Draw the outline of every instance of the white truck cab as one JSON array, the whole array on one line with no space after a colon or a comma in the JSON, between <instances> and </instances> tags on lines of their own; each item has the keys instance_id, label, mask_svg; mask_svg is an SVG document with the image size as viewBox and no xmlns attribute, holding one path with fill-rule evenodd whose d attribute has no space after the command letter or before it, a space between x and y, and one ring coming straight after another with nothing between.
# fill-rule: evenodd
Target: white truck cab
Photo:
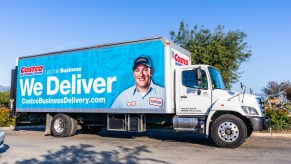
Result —
<instances>
[{"instance_id":1,"label":"white truck cab","mask_svg":"<svg viewBox=\"0 0 291 164\"><path fill-rule=\"evenodd\" d=\"M198 128L205 128L201 131L207 135L207 136L211 134L212 137L217 144L222 147L228 147L232 148L237 147L242 144L247 137L250 136L253 130L262 130L267 128L269 124L269 119L264 117L262 102L263 101L261 97L249 94L234 92L226 90L219 70L209 65L191 65L177 68L175 72L176 96L176 116L174 119L174 128L178 131L190 130L195 123ZM182 124L185 124L184 128Z\"/></svg>"}]
</instances>

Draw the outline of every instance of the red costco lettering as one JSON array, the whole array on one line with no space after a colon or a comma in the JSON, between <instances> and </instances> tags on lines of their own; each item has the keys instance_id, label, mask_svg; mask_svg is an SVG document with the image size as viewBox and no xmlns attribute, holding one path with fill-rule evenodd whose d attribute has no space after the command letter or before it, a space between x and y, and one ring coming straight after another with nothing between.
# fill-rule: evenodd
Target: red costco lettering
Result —
<instances>
[{"instance_id":1,"label":"red costco lettering","mask_svg":"<svg viewBox=\"0 0 291 164\"><path fill-rule=\"evenodd\" d=\"M21 67L20 71L20 75L23 76L27 76L38 75L42 75L43 73L43 69L45 68L41 65L39 66L33 66L27 67L25 66Z\"/></svg>"},{"instance_id":2,"label":"red costco lettering","mask_svg":"<svg viewBox=\"0 0 291 164\"><path fill-rule=\"evenodd\" d=\"M177 62L184 65L188 65L188 60L182 57L177 54L175 54L174 58L176 62Z\"/></svg>"},{"instance_id":3,"label":"red costco lettering","mask_svg":"<svg viewBox=\"0 0 291 164\"><path fill-rule=\"evenodd\" d=\"M151 100L151 103L161 104L163 103L159 100Z\"/></svg>"},{"instance_id":4,"label":"red costco lettering","mask_svg":"<svg viewBox=\"0 0 291 164\"><path fill-rule=\"evenodd\" d=\"M38 72L42 72L43 70L43 66L35 66L27 67L23 66L20 71L22 72L20 73L29 73Z\"/></svg>"},{"instance_id":5,"label":"red costco lettering","mask_svg":"<svg viewBox=\"0 0 291 164\"><path fill-rule=\"evenodd\" d=\"M163 105L163 99L159 98L151 97L149 100L149 104L152 105L162 107Z\"/></svg>"}]
</instances>

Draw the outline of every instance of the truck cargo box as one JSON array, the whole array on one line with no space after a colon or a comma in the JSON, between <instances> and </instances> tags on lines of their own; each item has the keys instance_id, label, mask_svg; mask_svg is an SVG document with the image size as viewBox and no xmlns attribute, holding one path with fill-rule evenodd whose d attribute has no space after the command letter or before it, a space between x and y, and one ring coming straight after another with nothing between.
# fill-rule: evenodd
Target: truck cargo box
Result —
<instances>
[{"instance_id":1,"label":"truck cargo box","mask_svg":"<svg viewBox=\"0 0 291 164\"><path fill-rule=\"evenodd\" d=\"M174 100L174 71L175 67L191 64L191 58L189 52L161 37L118 43L106 44L64 51L43 54L23 57L18 59L16 97L16 112L60 112L64 113L68 112L81 113L175 113ZM148 65L152 71L148 77L151 81L149 92L140 95L136 88L136 84L133 67L140 63ZM146 76L139 79L136 76L136 80L144 81L148 80Z\"/></svg>"}]
</instances>

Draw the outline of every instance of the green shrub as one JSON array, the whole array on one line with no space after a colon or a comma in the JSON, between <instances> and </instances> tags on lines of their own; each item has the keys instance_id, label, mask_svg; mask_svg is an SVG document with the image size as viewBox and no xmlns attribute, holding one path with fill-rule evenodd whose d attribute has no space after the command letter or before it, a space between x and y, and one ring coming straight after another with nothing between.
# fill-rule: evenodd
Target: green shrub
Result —
<instances>
[{"instance_id":1,"label":"green shrub","mask_svg":"<svg viewBox=\"0 0 291 164\"><path fill-rule=\"evenodd\" d=\"M0 92L0 107L8 107L10 103L10 91L5 91L7 92Z\"/></svg>"},{"instance_id":2,"label":"green shrub","mask_svg":"<svg viewBox=\"0 0 291 164\"><path fill-rule=\"evenodd\" d=\"M270 117L270 120L272 129L277 130L290 129L291 127L291 122L289 117L288 119L288 113L290 113L286 110L276 109L267 109L266 111L266 115Z\"/></svg>"},{"instance_id":3,"label":"green shrub","mask_svg":"<svg viewBox=\"0 0 291 164\"><path fill-rule=\"evenodd\" d=\"M15 124L15 120L14 118L10 118L10 110L7 108L2 108L4 107L0 108L0 127L11 126L11 125L14 126Z\"/></svg>"},{"instance_id":4,"label":"green shrub","mask_svg":"<svg viewBox=\"0 0 291 164\"><path fill-rule=\"evenodd\" d=\"M286 103L284 106L285 108L291 112L291 103Z\"/></svg>"}]
</instances>

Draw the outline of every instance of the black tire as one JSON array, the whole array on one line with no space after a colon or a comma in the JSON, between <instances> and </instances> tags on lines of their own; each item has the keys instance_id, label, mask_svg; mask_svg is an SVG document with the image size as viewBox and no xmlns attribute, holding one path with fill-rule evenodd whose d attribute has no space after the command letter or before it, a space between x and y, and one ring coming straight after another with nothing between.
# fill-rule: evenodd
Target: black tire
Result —
<instances>
[{"instance_id":1,"label":"black tire","mask_svg":"<svg viewBox=\"0 0 291 164\"><path fill-rule=\"evenodd\" d=\"M247 131L246 126L242 120L236 116L230 114L226 114L217 118L213 123L211 129L211 134L214 141L218 146L225 148L236 148L240 146L245 140L247 136Z\"/></svg>"},{"instance_id":2,"label":"black tire","mask_svg":"<svg viewBox=\"0 0 291 164\"><path fill-rule=\"evenodd\" d=\"M73 118L71 118L72 126L71 131L69 135L70 136L76 135L75 134L77 130L77 121Z\"/></svg>"},{"instance_id":3,"label":"black tire","mask_svg":"<svg viewBox=\"0 0 291 164\"><path fill-rule=\"evenodd\" d=\"M53 136L58 137L68 137L72 131L72 121L70 117L64 114L58 113L60 114L55 115L52 120L51 127L51 131L53 135Z\"/></svg>"},{"instance_id":4,"label":"black tire","mask_svg":"<svg viewBox=\"0 0 291 164\"><path fill-rule=\"evenodd\" d=\"M247 127L247 138L251 136L253 131L253 128L251 127Z\"/></svg>"}]
</instances>

